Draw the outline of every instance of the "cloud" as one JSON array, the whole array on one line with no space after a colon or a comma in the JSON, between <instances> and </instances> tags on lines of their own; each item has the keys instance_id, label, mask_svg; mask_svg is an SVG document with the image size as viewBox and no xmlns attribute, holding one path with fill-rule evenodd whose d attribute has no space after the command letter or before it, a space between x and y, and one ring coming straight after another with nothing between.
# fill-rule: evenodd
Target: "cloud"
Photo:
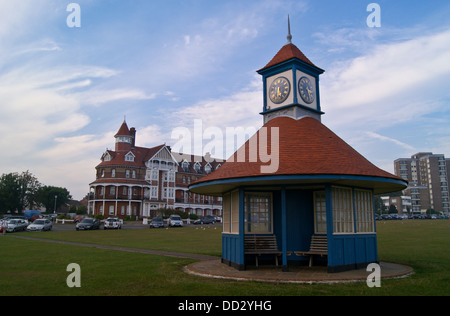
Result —
<instances>
[{"instance_id":1,"label":"cloud","mask_svg":"<svg viewBox=\"0 0 450 316\"><path fill-rule=\"evenodd\" d=\"M258 127L262 125L262 116L256 115L262 111L263 104L262 87L259 75L245 88L233 94L218 98L212 98L184 108L175 112L171 116L171 120L177 122L177 124L188 128L193 126L195 120L202 120L204 127L217 127L221 128L242 126L243 127L255 126Z\"/></svg>"},{"instance_id":2,"label":"cloud","mask_svg":"<svg viewBox=\"0 0 450 316\"><path fill-rule=\"evenodd\" d=\"M90 104L98 106L110 102L124 100L148 100L156 98L156 94L154 93L147 95L144 91L132 88L126 89L114 89L104 90L94 89L80 93L76 97L85 105Z\"/></svg>"},{"instance_id":3,"label":"cloud","mask_svg":"<svg viewBox=\"0 0 450 316\"><path fill-rule=\"evenodd\" d=\"M370 49L360 53L358 57L337 62L321 77L321 106L326 114L323 118L324 123L348 141L352 146L379 166L388 166L390 162L402 156L411 156L416 151L433 149L440 153L446 146L437 149L439 140L442 145L448 132L448 119L439 120L448 115L447 105L450 98L448 87L450 76L450 29L397 41L377 45L369 44ZM445 125L446 133L439 127ZM426 138L428 143L423 142Z\"/></svg>"},{"instance_id":4,"label":"cloud","mask_svg":"<svg viewBox=\"0 0 450 316\"><path fill-rule=\"evenodd\" d=\"M158 80L161 76L172 80L180 78L184 79L194 77L200 74L205 74L216 69L239 48L258 36L261 28L264 27L264 20L263 16L256 14L251 14L234 10L224 10L226 11L204 19L194 24L187 26L184 34L172 39L165 43L164 53L157 62L151 64L151 72L157 74Z\"/></svg>"},{"instance_id":5,"label":"cloud","mask_svg":"<svg viewBox=\"0 0 450 316\"><path fill-rule=\"evenodd\" d=\"M385 125L394 124L400 120L408 120L435 111L436 95L448 95L447 88L441 90L439 94L434 90L442 81L443 76L450 79L450 31L445 31L432 35L419 37L398 43L379 45L366 54L339 64L328 71L322 80L322 102L324 110L332 113L334 117L339 117L340 124L347 124L351 121L357 121L365 118L364 122L377 122Z\"/></svg>"},{"instance_id":6,"label":"cloud","mask_svg":"<svg viewBox=\"0 0 450 316\"><path fill-rule=\"evenodd\" d=\"M414 147L410 145L393 138L381 135L377 133L368 131L364 133L366 134L365 135L376 140L380 140L384 142L389 142L406 149L412 151L416 150L415 149Z\"/></svg>"}]
</instances>

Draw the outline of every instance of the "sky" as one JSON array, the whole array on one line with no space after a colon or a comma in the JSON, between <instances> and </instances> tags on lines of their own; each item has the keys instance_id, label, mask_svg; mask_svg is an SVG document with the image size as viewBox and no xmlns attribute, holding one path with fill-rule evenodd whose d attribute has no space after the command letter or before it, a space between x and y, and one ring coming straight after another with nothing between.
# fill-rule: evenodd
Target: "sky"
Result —
<instances>
[{"instance_id":1,"label":"sky","mask_svg":"<svg viewBox=\"0 0 450 316\"><path fill-rule=\"evenodd\" d=\"M203 128L262 127L262 78L255 72L265 66L286 42L288 13L291 21L292 42L316 65L326 71L320 78L322 122L375 165L393 173L393 160L423 151L443 154L450 158L450 10L448 0L421 1L417 0L376 1L352 0L225 0L221 1L201 0L81 0L77 1L51 0L0 0L0 174L29 171L43 184L68 188L74 199L83 199L95 177L95 168L107 148L114 149L114 137L125 117L128 126L137 128L137 146L153 147L162 144L173 145L176 141L171 132L180 127L191 129L199 119ZM379 27L371 27L366 20L376 11L367 10L370 3L378 4ZM71 3L78 5L74 10Z\"/></svg>"}]
</instances>

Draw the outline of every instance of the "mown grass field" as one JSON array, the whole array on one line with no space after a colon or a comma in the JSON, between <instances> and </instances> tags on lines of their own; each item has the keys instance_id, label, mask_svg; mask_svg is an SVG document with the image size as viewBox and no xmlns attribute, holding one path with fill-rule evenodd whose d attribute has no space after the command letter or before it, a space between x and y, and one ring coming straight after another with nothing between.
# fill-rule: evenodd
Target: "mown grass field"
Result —
<instances>
[{"instance_id":1,"label":"mown grass field","mask_svg":"<svg viewBox=\"0 0 450 316\"><path fill-rule=\"evenodd\" d=\"M379 257L380 261L391 262L408 265L414 268L415 273L408 278L395 280L382 280L381 288L368 288L365 283L322 285L269 284L263 283L218 280L197 277L184 273L182 268L193 260L59 244L0 236L0 295L20 296L39 295L76 296L145 295L174 296L233 296L237 295L260 296L351 295L450 295L450 228L447 220L407 220L395 221L377 222ZM115 246L205 254L219 256L221 252L221 232L219 226L205 230L188 227L178 229L105 231L30 233L18 233L23 236ZM81 288L68 288L65 280L70 273L65 270L70 263L78 263L81 268Z\"/></svg>"}]
</instances>

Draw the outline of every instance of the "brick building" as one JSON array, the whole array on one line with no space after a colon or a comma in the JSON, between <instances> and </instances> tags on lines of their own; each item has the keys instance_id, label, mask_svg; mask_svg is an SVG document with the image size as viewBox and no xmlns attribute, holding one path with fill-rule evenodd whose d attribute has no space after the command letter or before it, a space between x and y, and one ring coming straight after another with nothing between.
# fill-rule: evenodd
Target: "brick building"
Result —
<instances>
[{"instance_id":1,"label":"brick building","mask_svg":"<svg viewBox=\"0 0 450 316\"><path fill-rule=\"evenodd\" d=\"M221 215L222 204L220 198L207 197L202 195L188 193L188 187L190 183L199 179L219 167L220 163L211 160L209 156L203 157L189 156L181 161L177 161L171 151L170 147L164 144L151 148L139 147L135 145L136 135L136 128L129 129L125 120L115 136L115 150L106 150L101 157L101 163L96 166L96 180L90 184L90 190L88 206L88 212L93 215L100 214L106 217L112 216L122 218L126 216L133 218L143 218L152 217L155 211L162 209L174 209L199 216L210 215Z\"/></svg>"}]
</instances>

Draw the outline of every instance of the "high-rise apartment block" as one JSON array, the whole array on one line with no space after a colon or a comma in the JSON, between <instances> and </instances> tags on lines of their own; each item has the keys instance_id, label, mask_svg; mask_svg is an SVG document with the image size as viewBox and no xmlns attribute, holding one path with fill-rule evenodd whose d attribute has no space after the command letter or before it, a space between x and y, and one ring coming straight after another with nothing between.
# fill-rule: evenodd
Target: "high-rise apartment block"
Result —
<instances>
[{"instance_id":1,"label":"high-rise apartment block","mask_svg":"<svg viewBox=\"0 0 450 316\"><path fill-rule=\"evenodd\" d=\"M408 158L399 158L394 161L395 174L403 178L409 182L408 188L403 191L403 194L411 196L411 211L414 213L423 213L430 209L447 214L450 212L449 189L448 180L450 177L450 159L441 154L434 154L430 152L420 152Z\"/></svg>"}]
</instances>

